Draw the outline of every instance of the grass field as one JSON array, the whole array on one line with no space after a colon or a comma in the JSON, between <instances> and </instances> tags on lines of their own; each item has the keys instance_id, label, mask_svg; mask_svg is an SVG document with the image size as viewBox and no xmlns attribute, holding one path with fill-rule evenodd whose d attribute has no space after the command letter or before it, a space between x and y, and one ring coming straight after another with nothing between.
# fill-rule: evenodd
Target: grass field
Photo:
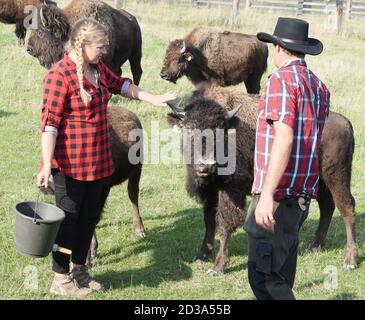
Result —
<instances>
[{"instance_id":1,"label":"grass field","mask_svg":"<svg viewBox=\"0 0 365 320\"><path fill-rule=\"evenodd\" d=\"M98 261L92 272L95 278L107 284L111 289L104 293L90 295L91 299L253 299L247 278L247 236L241 228L233 235L231 243L231 262L223 276L209 277L204 274L211 266L212 261L196 264L191 262L202 241L204 230L201 207L187 196L185 189L185 165L156 165L146 164L144 168L141 182L140 204L147 235L145 239L136 239L132 226L131 208L126 191L126 185L114 187L108 200L102 220L97 228L100 243ZM363 20L345 21L342 35L336 35L329 29L330 21L323 17L305 16L311 24L310 36L321 38L326 49L319 57L307 57L308 65L327 85L332 93L332 110L340 112L351 120L355 132L356 146L353 167L352 191L357 203L357 231L360 257L358 268L351 272L342 269L346 241L344 225L336 209L327 239L327 245L320 253L312 254L308 250L318 222L319 214L316 203L312 204L309 217L302 229L295 292L298 299L365 299L364 231L365 227L364 163L365 155L364 109L365 93L365 67L363 62L365 49L365 25ZM14 27L1 24L0 29L0 205L0 299L59 299L48 292L52 277L50 256L44 259L34 259L21 256L15 251L13 235L15 215L12 208L16 202L36 199L38 193L35 183L40 157L40 105L42 89L42 80L46 71L18 45L14 33ZM173 90L181 97L187 97L194 88L186 79L181 79L175 86L159 78L159 72L168 40L183 36L195 27L201 25L220 26L224 28L252 34L261 31L273 32L278 14L259 13L254 11L241 12L241 23L231 29L229 11L215 8L198 8L161 4L153 6L141 2L127 1L126 10L137 16L143 33L143 73L141 87L157 93ZM146 104L114 97L110 104L125 106L137 114L148 134L152 121L159 120L161 128L167 128L166 116L168 109L156 108ZM38 283L29 284L29 276L34 271ZM336 276L337 284L328 285L329 274ZM40 196L42 201L53 203L53 197ZM131 75L127 63L123 69L126 76ZM273 70L273 61L269 59L268 72ZM266 81L266 77L262 78L262 86ZM216 246L220 245L216 236Z\"/></svg>"}]
</instances>

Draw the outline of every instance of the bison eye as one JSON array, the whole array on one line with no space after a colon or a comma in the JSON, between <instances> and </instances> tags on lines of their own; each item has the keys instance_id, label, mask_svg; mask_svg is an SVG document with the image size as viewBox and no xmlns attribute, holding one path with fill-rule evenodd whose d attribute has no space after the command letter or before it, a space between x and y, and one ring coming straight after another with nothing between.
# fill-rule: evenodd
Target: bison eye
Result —
<instances>
[{"instance_id":1,"label":"bison eye","mask_svg":"<svg viewBox=\"0 0 365 320\"><path fill-rule=\"evenodd\" d=\"M43 30L39 29L37 31L37 36L41 38L43 38L44 34Z\"/></svg>"}]
</instances>

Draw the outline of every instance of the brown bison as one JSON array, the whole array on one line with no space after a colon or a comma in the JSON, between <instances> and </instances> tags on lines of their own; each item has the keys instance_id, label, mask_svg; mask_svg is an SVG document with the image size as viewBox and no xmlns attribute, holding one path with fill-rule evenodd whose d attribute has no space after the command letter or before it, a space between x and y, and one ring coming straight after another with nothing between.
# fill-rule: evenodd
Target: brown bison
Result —
<instances>
[{"instance_id":1,"label":"brown bison","mask_svg":"<svg viewBox=\"0 0 365 320\"><path fill-rule=\"evenodd\" d=\"M112 186L119 185L128 179L128 195L132 204L133 214L133 224L137 237L145 237L145 229L140 215L138 199L139 199L139 185L142 169L142 162L134 163L130 161L129 151L132 146L140 141L133 141L129 137L129 133L134 130L142 131L142 126L137 116L132 112L124 108L118 107L110 107L107 114L108 120L108 126L113 160L115 167L115 171L112 176L106 179L103 191L102 206L104 206ZM98 244L95 232L94 234L90 249L89 264L94 259L97 253ZM139 143L139 152L143 153L142 145ZM137 154L138 158L142 158L143 154Z\"/></svg>"},{"instance_id":2,"label":"brown bison","mask_svg":"<svg viewBox=\"0 0 365 320\"><path fill-rule=\"evenodd\" d=\"M39 19L38 29L32 31L31 35L28 42L27 50L29 54L37 58L42 66L49 68L56 62L62 58L69 41L70 31L72 27L79 19L86 18L93 18L106 27L109 37L109 44L108 52L103 58L104 63L116 74L121 75L121 66L125 61L129 60L134 82L138 86L142 73L141 63L142 47L142 40L140 27L135 17L123 10L118 10L101 1L91 0L73 0L64 8L59 8L53 3L46 3L42 5L39 11Z\"/></svg>"},{"instance_id":3,"label":"brown bison","mask_svg":"<svg viewBox=\"0 0 365 320\"><path fill-rule=\"evenodd\" d=\"M8 24L16 24L15 33L18 39L20 45L24 45L27 30L26 27L26 19L32 12L27 10L27 6L33 6L40 9L41 5L47 0L0 0L0 22ZM48 0L48 4L49 3L53 2Z\"/></svg>"},{"instance_id":4,"label":"brown bison","mask_svg":"<svg viewBox=\"0 0 365 320\"><path fill-rule=\"evenodd\" d=\"M267 67L268 49L266 44L260 41L254 36L226 31L222 32L213 28L196 28L183 39L178 39L171 42L166 51L162 69L160 75L163 79L176 83L177 79L185 75L196 85L203 81L215 82L222 86L234 85L239 83L244 82L248 93L259 93L260 87L260 80Z\"/></svg>"},{"instance_id":5,"label":"brown bison","mask_svg":"<svg viewBox=\"0 0 365 320\"><path fill-rule=\"evenodd\" d=\"M186 144L194 144L197 138L196 134L202 130L211 129L215 134L220 128L224 133L224 139L228 140L230 128L234 128L236 136L236 151L233 160L236 169L229 174L219 174L218 170L224 168L228 164L217 160L217 149L218 137L213 144L216 151L208 155L203 139L203 152L197 161L192 161L187 166L187 191L190 196L195 198L203 204L204 220L206 229L204 240L195 259L205 259L213 252L215 229L218 224L220 239L220 248L213 267L209 274L221 274L229 261L228 247L231 235L244 221L246 196L250 195L251 187L253 180L253 164L255 141L255 131L259 96L245 94L236 89L222 88L218 86L212 85L202 87L194 92L184 110L171 106L176 112L168 114L168 122L172 125L178 125L185 128L190 139L184 139ZM317 249L324 245L325 239L334 210L336 205L344 218L347 235L347 249L345 263L346 269L353 269L356 265L358 250L355 238L355 202L350 190L352 158L354 150L354 143L353 130L350 122L344 116L331 111L324 131L320 151L320 180L318 198L318 202L320 210L320 222L311 248ZM184 151L193 149L184 146Z\"/></svg>"}]
</instances>

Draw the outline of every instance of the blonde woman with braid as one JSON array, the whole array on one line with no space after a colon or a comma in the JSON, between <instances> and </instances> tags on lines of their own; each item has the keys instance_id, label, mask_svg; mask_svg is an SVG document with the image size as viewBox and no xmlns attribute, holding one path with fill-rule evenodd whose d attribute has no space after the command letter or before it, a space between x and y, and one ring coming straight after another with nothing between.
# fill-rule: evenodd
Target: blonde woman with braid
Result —
<instances>
[{"instance_id":1,"label":"blonde woman with braid","mask_svg":"<svg viewBox=\"0 0 365 320\"><path fill-rule=\"evenodd\" d=\"M130 79L120 77L111 72L106 65L101 62L101 57L107 52L108 40L107 33L104 27L93 19L84 19L77 22L71 34L71 50L65 54L64 58L52 67L44 79L42 122L42 166L37 178L37 185L41 188L47 188L50 175L54 178L55 185L56 205L67 213L57 236L56 243L61 246L72 250L72 270L70 270L70 256L59 252L53 253L53 270L55 274L50 291L55 294L82 297L94 291L103 291L103 285L91 278L85 266L87 254L98 216L101 210L100 202L102 181L113 173L114 168L108 136L106 112L108 102L113 94L120 94L124 96L148 102L155 106L165 106L167 101L176 99L175 93L167 93L163 95L155 95L147 92L134 85Z\"/></svg>"}]
</instances>

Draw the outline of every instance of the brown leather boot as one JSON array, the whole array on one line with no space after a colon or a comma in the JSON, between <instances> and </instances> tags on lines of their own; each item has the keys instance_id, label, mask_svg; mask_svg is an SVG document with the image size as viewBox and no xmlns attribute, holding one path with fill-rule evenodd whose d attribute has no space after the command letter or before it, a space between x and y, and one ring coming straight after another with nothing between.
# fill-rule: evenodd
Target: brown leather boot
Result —
<instances>
[{"instance_id":1,"label":"brown leather boot","mask_svg":"<svg viewBox=\"0 0 365 320\"><path fill-rule=\"evenodd\" d=\"M80 287L91 289L92 291L96 291L98 292L103 291L105 290L104 286L100 283L91 278L91 277L87 271L87 267L84 265L82 266L78 266L73 268L71 274L72 278L77 282Z\"/></svg>"},{"instance_id":2,"label":"brown leather boot","mask_svg":"<svg viewBox=\"0 0 365 320\"><path fill-rule=\"evenodd\" d=\"M80 298L92 293L92 290L88 288L81 287L70 275L71 274L55 274L50 290L51 293L59 295L73 296L74 297Z\"/></svg>"}]
</instances>

